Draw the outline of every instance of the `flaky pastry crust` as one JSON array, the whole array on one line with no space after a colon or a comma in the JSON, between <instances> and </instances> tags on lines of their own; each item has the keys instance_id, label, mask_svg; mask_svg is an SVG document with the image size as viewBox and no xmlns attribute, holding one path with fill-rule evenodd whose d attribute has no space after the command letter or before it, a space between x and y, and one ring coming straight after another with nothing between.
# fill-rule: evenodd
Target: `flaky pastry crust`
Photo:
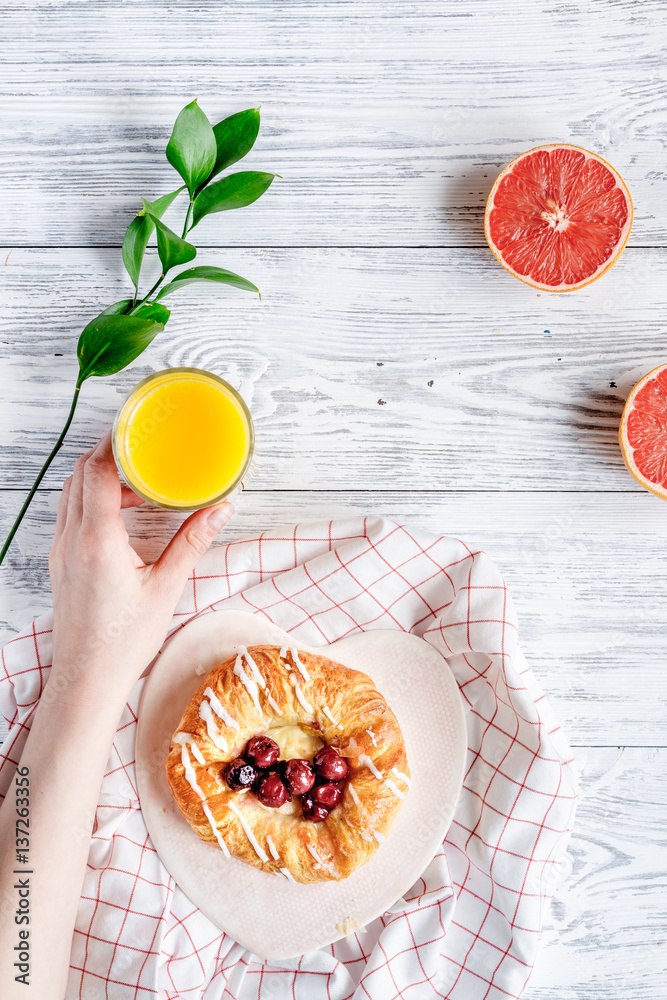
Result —
<instances>
[{"instance_id":1,"label":"flaky pastry crust","mask_svg":"<svg viewBox=\"0 0 667 1000\"><path fill-rule=\"evenodd\" d=\"M260 869L304 883L344 879L373 855L390 830L410 786L409 771L403 737L395 716L368 676L321 656L307 653L295 647L253 646L213 668L188 703L171 742L166 763L167 780L178 807L194 831L203 840ZM312 742L332 745L349 763L342 802L320 824L305 820L296 798L277 809L264 806L250 790L231 791L224 779L225 764L242 754L248 740L258 734L279 735L278 731L305 734Z\"/></svg>"}]
</instances>

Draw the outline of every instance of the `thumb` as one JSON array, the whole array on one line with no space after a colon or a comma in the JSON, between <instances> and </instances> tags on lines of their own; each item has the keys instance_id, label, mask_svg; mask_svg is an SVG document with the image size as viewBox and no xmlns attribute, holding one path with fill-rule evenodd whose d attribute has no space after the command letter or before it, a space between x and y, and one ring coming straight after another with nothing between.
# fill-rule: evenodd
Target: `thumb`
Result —
<instances>
[{"instance_id":1,"label":"thumb","mask_svg":"<svg viewBox=\"0 0 667 1000\"><path fill-rule=\"evenodd\" d=\"M203 556L216 536L228 521L234 512L232 503L226 502L218 505L197 511L188 518L180 527L152 568L152 572L156 574L165 586L176 586L182 588L199 559Z\"/></svg>"}]
</instances>

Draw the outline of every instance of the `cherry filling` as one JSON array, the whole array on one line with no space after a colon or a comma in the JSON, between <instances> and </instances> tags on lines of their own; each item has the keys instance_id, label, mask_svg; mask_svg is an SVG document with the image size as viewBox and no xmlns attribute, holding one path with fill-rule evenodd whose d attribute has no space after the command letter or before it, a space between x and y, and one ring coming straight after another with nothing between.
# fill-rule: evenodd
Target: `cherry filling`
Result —
<instances>
[{"instance_id":1,"label":"cherry filling","mask_svg":"<svg viewBox=\"0 0 667 1000\"><path fill-rule=\"evenodd\" d=\"M314 822L322 822L328 817L330 810L326 807L314 801L314 800L309 794L302 796L302 808L304 819Z\"/></svg>"},{"instance_id":2,"label":"cherry filling","mask_svg":"<svg viewBox=\"0 0 667 1000\"><path fill-rule=\"evenodd\" d=\"M304 759L294 758L285 762L283 770L283 776L285 784L291 793L296 796L300 796L310 791L315 782L315 776L310 762Z\"/></svg>"},{"instance_id":3,"label":"cherry filling","mask_svg":"<svg viewBox=\"0 0 667 1000\"><path fill-rule=\"evenodd\" d=\"M318 774L329 781L339 781L346 777L348 770L348 765L345 759L338 754L334 747L330 746L325 746L316 754L313 760L313 764Z\"/></svg>"},{"instance_id":4,"label":"cherry filling","mask_svg":"<svg viewBox=\"0 0 667 1000\"><path fill-rule=\"evenodd\" d=\"M328 810L335 808L341 800L342 796L342 790L338 785L331 783L319 785L312 789L311 796L317 804L324 807Z\"/></svg>"},{"instance_id":5,"label":"cherry filling","mask_svg":"<svg viewBox=\"0 0 667 1000\"><path fill-rule=\"evenodd\" d=\"M226 765L224 772L225 779L229 787L233 790L238 790L252 786L257 777L257 771L255 767L240 757L233 760Z\"/></svg>"},{"instance_id":6,"label":"cherry filling","mask_svg":"<svg viewBox=\"0 0 667 1000\"><path fill-rule=\"evenodd\" d=\"M340 803L343 793L340 783L348 774L348 764L332 746L325 746L316 754L312 762L301 758L295 758L279 763L280 751L278 744L267 736L258 736L248 740L242 757L238 757L227 764L224 770L224 776L229 788L235 791L252 788L260 802L267 807L279 808L291 799L292 794L300 799L304 818L313 822L320 822L326 819L330 811Z\"/></svg>"},{"instance_id":7,"label":"cherry filling","mask_svg":"<svg viewBox=\"0 0 667 1000\"><path fill-rule=\"evenodd\" d=\"M278 808L287 802L291 797L290 793L277 772L271 772L262 778L258 786L257 795L261 803L269 807Z\"/></svg>"},{"instance_id":8,"label":"cherry filling","mask_svg":"<svg viewBox=\"0 0 667 1000\"><path fill-rule=\"evenodd\" d=\"M245 749L244 756L259 769L266 769L277 763L280 755L280 749L277 743L266 736L258 736L251 739L247 744Z\"/></svg>"}]
</instances>

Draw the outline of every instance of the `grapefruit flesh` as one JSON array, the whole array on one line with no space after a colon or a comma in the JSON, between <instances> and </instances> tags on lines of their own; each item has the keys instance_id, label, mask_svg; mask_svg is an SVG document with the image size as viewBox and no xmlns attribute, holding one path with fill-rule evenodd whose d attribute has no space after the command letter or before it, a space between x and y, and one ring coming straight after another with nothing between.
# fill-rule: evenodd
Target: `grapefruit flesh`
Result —
<instances>
[{"instance_id":1,"label":"grapefruit flesh","mask_svg":"<svg viewBox=\"0 0 667 1000\"><path fill-rule=\"evenodd\" d=\"M621 420L619 439L625 461L630 471L645 488L667 499L667 363L653 370L636 385L626 403Z\"/></svg>"},{"instance_id":2,"label":"grapefruit flesh","mask_svg":"<svg viewBox=\"0 0 667 1000\"><path fill-rule=\"evenodd\" d=\"M616 261L627 241L632 223L632 201L622 178L610 165L593 153L572 145L559 144L538 147L519 156L509 164L496 180L488 199L485 216L485 234L492 251L505 268L522 280L539 289L550 291L569 291L583 286L596 279Z\"/></svg>"}]
</instances>

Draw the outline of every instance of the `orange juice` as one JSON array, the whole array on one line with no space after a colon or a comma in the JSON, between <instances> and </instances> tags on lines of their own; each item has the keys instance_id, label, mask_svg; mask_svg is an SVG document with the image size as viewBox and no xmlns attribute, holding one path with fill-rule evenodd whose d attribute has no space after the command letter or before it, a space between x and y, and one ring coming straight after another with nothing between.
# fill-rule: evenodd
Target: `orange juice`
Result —
<instances>
[{"instance_id":1,"label":"orange juice","mask_svg":"<svg viewBox=\"0 0 667 1000\"><path fill-rule=\"evenodd\" d=\"M227 496L239 485L252 457L254 439L252 421L244 401L232 387L218 376L200 369L176 368L159 372L140 382L125 400L117 414L113 434L114 454L121 473L130 487L139 495L153 504L171 509L195 509L215 503Z\"/></svg>"}]
</instances>

